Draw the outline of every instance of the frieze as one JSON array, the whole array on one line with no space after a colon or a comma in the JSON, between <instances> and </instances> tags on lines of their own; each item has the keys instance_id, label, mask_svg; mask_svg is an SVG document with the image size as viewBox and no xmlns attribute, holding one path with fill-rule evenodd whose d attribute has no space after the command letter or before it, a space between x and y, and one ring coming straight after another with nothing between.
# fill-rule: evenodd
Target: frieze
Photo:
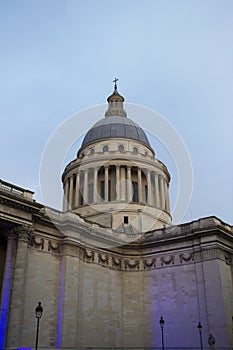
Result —
<instances>
[{"instance_id":1,"label":"frieze","mask_svg":"<svg viewBox=\"0 0 233 350\"><path fill-rule=\"evenodd\" d=\"M60 244L58 243L53 243L50 239L48 242L48 251L51 252L49 251L60 253Z\"/></svg>"},{"instance_id":2,"label":"frieze","mask_svg":"<svg viewBox=\"0 0 233 350\"><path fill-rule=\"evenodd\" d=\"M160 259L161 261L161 265L162 267L165 263L165 265L174 264L175 257L173 254L172 256L166 257L162 256Z\"/></svg>"},{"instance_id":3,"label":"frieze","mask_svg":"<svg viewBox=\"0 0 233 350\"><path fill-rule=\"evenodd\" d=\"M44 248L44 240L43 238L39 238L39 239L34 236L32 238L32 245L37 248L41 248L42 251Z\"/></svg>"},{"instance_id":4,"label":"frieze","mask_svg":"<svg viewBox=\"0 0 233 350\"><path fill-rule=\"evenodd\" d=\"M125 260L124 263L125 269L139 269L140 263L140 261L138 260L134 260L136 261L132 262L129 260Z\"/></svg>"},{"instance_id":5,"label":"frieze","mask_svg":"<svg viewBox=\"0 0 233 350\"><path fill-rule=\"evenodd\" d=\"M121 258L118 258L114 256L112 256L112 267L119 268L123 267L122 266L122 263Z\"/></svg>"},{"instance_id":6,"label":"frieze","mask_svg":"<svg viewBox=\"0 0 233 350\"><path fill-rule=\"evenodd\" d=\"M225 255L225 263L228 265L232 265L233 264L233 260L231 255Z\"/></svg>"},{"instance_id":7,"label":"frieze","mask_svg":"<svg viewBox=\"0 0 233 350\"><path fill-rule=\"evenodd\" d=\"M94 251L93 251L89 249L83 248L83 256L84 260L90 261L94 261L95 254Z\"/></svg>"},{"instance_id":8,"label":"frieze","mask_svg":"<svg viewBox=\"0 0 233 350\"><path fill-rule=\"evenodd\" d=\"M155 269L168 266L169 265L175 265L188 263L192 262L196 260L196 256L193 251L181 253L178 255L162 255L154 256L147 258L143 257L135 259L128 257L121 257L110 254L106 254L105 252L99 252L94 250L90 248L80 247L81 252L82 252L81 256L84 261L99 264L103 266L117 270L137 271L139 270L142 271ZM158 259L160 262L159 266L157 263ZM228 264L230 261L228 258Z\"/></svg>"},{"instance_id":9,"label":"frieze","mask_svg":"<svg viewBox=\"0 0 233 350\"><path fill-rule=\"evenodd\" d=\"M109 261L109 256L105 254L99 253L98 256L98 261L99 263L103 263L107 265L108 265Z\"/></svg>"},{"instance_id":10,"label":"frieze","mask_svg":"<svg viewBox=\"0 0 233 350\"><path fill-rule=\"evenodd\" d=\"M181 253L179 256L180 263L192 261L194 261L194 253L192 252L187 254Z\"/></svg>"},{"instance_id":11,"label":"frieze","mask_svg":"<svg viewBox=\"0 0 233 350\"><path fill-rule=\"evenodd\" d=\"M153 268L157 267L156 266L156 258L151 258L153 259L149 259L143 260L143 265L144 269Z\"/></svg>"}]
</instances>

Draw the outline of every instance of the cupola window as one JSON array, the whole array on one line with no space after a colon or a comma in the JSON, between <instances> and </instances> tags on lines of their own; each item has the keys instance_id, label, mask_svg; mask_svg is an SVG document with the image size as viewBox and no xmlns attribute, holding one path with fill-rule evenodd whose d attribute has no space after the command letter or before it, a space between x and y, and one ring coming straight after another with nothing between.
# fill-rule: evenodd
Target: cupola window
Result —
<instances>
[{"instance_id":1,"label":"cupola window","mask_svg":"<svg viewBox=\"0 0 233 350\"><path fill-rule=\"evenodd\" d=\"M136 147L133 148L133 153L136 154L138 153L138 148Z\"/></svg>"},{"instance_id":2,"label":"cupola window","mask_svg":"<svg viewBox=\"0 0 233 350\"><path fill-rule=\"evenodd\" d=\"M103 148L103 152L108 152L109 149L107 145L106 144Z\"/></svg>"},{"instance_id":3,"label":"cupola window","mask_svg":"<svg viewBox=\"0 0 233 350\"><path fill-rule=\"evenodd\" d=\"M118 150L121 152L125 151L124 150L124 146L121 144L120 146L119 144Z\"/></svg>"}]
</instances>

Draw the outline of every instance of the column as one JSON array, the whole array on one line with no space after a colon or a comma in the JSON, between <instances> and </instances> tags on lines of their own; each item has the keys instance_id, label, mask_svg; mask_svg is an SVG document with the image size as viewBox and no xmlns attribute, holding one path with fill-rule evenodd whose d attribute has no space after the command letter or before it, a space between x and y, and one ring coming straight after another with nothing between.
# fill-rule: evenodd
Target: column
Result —
<instances>
[{"instance_id":1,"label":"column","mask_svg":"<svg viewBox=\"0 0 233 350\"><path fill-rule=\"evenodd\" d=\"M21 340L23 325L24 308L21 306L25 304L24 303L27 276L28 256L28 246L31 241L32 237L32 227L25 225L15 228L15 234L18 238L17 248L14 266L14 274L12 286L11 299L8 327L8 333L10 336L7 341L7 347L12 348L20 348L22 344L21 345ZM41 287L39 281L37 285L35 285L35 291Z\"/></svg>"},{"instance_id":2,"label":"column","mask_svg":"<svg viewBox=\"0 0 233 350\"><path fill-rule=\"evenodd\" d=\"M93 202L96 203L97 203L97 194L98 178L98 168L94 168L94 172L93 187Z\"/></svg>"},{"instance_id":3,"label":"column","mask_svg":"<svg viewBox=\"0 0 233 350\"><path fill-rule=\"evenodd\" d=\"M141 170L142 169L138 168L138 192L139 203L142 203L142 177Z\"/></svg>"},{"instance_id":4,"label":"column","mask_svg":"<svg viewBox=\"0 0 233 350\"><path fill-rule=\"evenodd\" d=\"M108 183L109 175L108 170L109 172L109 167L108 165L104 165L104 198L105 202L108 202L109 197L109 193L108 189L109 191Z\"/></svg>"},{"instance_id":5,"label":"column","mask_svg":"<svg viewBox=\"0 0 233 350\"><path fill-rule=\"evenodd\" d=\"M155 191L155 207L159 207L160 205L160 200L159 189L158 174L155 173L154 175Z\"/></svg>"},{"instance_id":6,"label":"column","mask_svg":"<svg viewBox=\"0 0 233 350\"><path fill-rule=\"evenodd\" d=\"M16 250L16 236L12 229L12 232L8 232L7 237L7 248L5 262L3 282L3 285L1 297L0 322L0 349L5 349L6 343L6 339L9 314L11 294L13 279L14 270L14 266Z\"/></svg>"},{"instance_id":7,"label":"column","mask_svg":"<svg viewBox=\"0 0 233 350\"><path fill-rule=\"evenodd\" d=\"M163 211L165 207L165 202L164 187L164 183L163 178L160 174L159 176L159 181L160 197L160 207Z\"/></svg>"},{"instance_id":8,"label":"column","mask_svg":"<svg viewBox=\"0 0 233 350\"><path fill-rule=\"evenodd\" d=\"M120 166L118 165L116 165L116 200L119 201L120 199Z\"/></svg>"},{"instance_id":9,"label":"column","mask_svg":"<svg viewBox=\"0 0 233 350\"><path fill-rule=\"evenodd\" d=\"M126 175L125 168L123 167L121 167L120 182L120 186L121 184L120 188L121 188L120 192L121 194L121 198L120 196L121 201L125 201L126 199L126 185L125 183L126 179Z\"/></svg>"},{"instance_id":10,"label":"column","mask_svg":"<svg viewBox=\"0 0 233 350\"><path fill-rule=\"evenodd\" d=\"M69 210L72 210L73 208L73 189L74 191L73 186L74 188L73 183L73 181L74 179L72 174L70 177L69 193L69 198L68 202L69 206Z\"/></svg>"},{"instance_id":11,"label":"column","mask_svg":"<svg viewBox=\"0 0 233 350\"><path fill-rule=\"evenodd\" d=\"M169 213L170 213L170 205L169 194L169 190L168 192L169 185L167 180L165 180L165 211Z\"/></svg>"},{"instance_id":12,"label":"column","mask_svg":"<svg viewBox=\"0 0 233 350\"><path fill-rule=\"evenodd\" d=\"M78 207L79 205L80 189L80 175L79 170L76 175L76 180L75 195L75 207Z\"/></svg>"},{"instance_id":13,"label":"column","mask_svg":"<svg viewBox=\"0 0 233 350\"><path fill-rule=\"evenodd\" d=\"M68 202L69 186L69 180L68 178L65 182L64 187L63 205L63 210L66 211L67 211L68 207Z\"/></svg>"},{"instance_id":14,"label":"column","mask_svg":"<svg viewBox=\"0 0 233 350\"><path fill-rule=\"evenodd\" d=\"M127 190L127 202L131 202L132 200L132 188L131 173L131 168L129 165L127 168L127 180L126 184Z\"/></svg>"},{"instance_id":15,"label":"column","mask_svg":"<svg viewBox=\"0 0 233 350\"><path fill-rule=\"evenodd\" d=\"M152 191L151 186L151 175L150 170L146 170L147 181L148 191L148 197L147 201L148 205L151 205L152 203L151 196L152 192L151 194Z\"/></svg>"},{"instance_id":16,"label":"column","mask_svg":"<svg viewBox=\"0 0 233 350\"><path fill-rule=\"evenodd\" d=\"M83 198L84 204L87 204L88 202L88 169L85 169L84 172L84 183Z\"/></svg>"}]
</instances>

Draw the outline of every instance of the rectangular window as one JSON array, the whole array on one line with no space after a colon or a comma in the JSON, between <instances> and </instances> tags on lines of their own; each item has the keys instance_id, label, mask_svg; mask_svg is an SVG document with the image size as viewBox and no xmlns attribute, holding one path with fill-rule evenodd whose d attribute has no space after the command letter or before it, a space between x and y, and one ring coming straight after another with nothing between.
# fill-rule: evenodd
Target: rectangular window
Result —
<instances>
[{"instance_id":1,"label":"rectangular window","mask_svg":"<svg viewBox=\"0 0 233 350\"><path fill-rule=\"evenodd\" d=\"M134 203L137 203L138 201L138 183L136 182L132 182L133 190L133 198L132 198Z\"/></svg>"},{"instance_id":2,"label":"rectangular window","mask_svg":"<svg viewBox=\"0 0 233 350\"><path fill-rule=\"evenodd\" d=\"M128 224L129 223L128 216L124 216L124 224Z\"/></svg>"}]
</instances>

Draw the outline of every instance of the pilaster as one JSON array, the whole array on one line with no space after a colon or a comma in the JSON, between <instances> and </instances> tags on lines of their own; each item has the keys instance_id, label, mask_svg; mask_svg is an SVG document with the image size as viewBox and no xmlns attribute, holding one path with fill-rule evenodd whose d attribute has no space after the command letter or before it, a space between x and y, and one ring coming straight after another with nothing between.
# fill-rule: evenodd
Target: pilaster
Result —
<instances>
[{"instance_id":1,"label":"pilaster","mask_svg":"<svg viewBox=\"0 0 233 350\"><path fill-rule=\"evenodd\" d=\"M3 286L1 298L0 321L0 349L5 349L6 338L9 318L10 306L11 293L13 281L14 269L15 262L16 248L17 236L13 230L6 233L5 234L7 238L7 247L5 263L3 283Z\"/></svg>"},{"instance_id":2,"label":"pilaster","mask_svg":"<svg viewBox=\"0 0 233 350\"><path fill-rule=\"evenodd\" d=\"M18 239L17 246L12 287L11 302L9 316L8 330L9 336L7 340L7 346L10 348L20 347L21 343L21 339L22 331L24 307L25 296L27 276L28 252L28 247L32 240L32 227L24 225L15 228L14 232Z\"/></svg>"}]
</instances>

